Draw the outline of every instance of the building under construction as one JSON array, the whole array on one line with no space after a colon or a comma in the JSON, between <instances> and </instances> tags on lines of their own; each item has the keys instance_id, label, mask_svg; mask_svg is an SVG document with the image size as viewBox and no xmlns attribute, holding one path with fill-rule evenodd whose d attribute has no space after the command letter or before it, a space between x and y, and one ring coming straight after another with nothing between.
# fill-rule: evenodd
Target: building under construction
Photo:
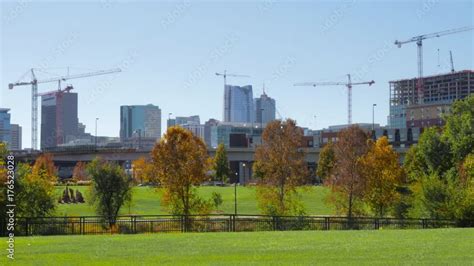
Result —
<instances>
[{"instance_id":1,"label":"building under construction","mask_svg":"<svg viewBox=\"0 0 474 266\"><path fill-rule=\"evenodd\" d=\"M421 84L423 88L419 96L417 86L418 78L400 80L394 81L390 81L390 107L389 124L391 128L403 128L420 127L420 128L443 124L442 115L449 111L450 106L455 100L462 99L474 93L474 71L470 70L454 72L446 74L423 77Z\"/></svg>"}]
</instances>

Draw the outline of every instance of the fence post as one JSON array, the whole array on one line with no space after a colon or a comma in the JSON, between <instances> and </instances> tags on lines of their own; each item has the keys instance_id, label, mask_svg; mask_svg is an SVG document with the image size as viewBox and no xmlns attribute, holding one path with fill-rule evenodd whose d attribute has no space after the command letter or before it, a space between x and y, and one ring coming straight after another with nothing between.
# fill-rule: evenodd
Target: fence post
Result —
<instances>
[{"instance_id":1,"label":"fence post","mask_svg":"<svg viewBox=\"0 0 474 266\"><path fill-rule=\"evenodd\" d=\"M25 218L25 236L29 236L29 218Z\"/></svg>"},{"instance_id":2,"label":"fence post","mask_svg":"<svg viewBox=\"0 0 474 266\"><path fill-rule=\"evenodd\" d=\"M374 218L374 228L375 230L379 229L379 223L378 218Z\"/></svg>"},{"instance_id":3,"label":"fence post","mask_svg":"<svg viewBox=\"0 0 474 266\"><path fill-rule=\"evenodd\" d=\"M80 234L83 235L84 233L84 217L80 217L79 219L80 229Z\"/></svg>"},{"instance_id":4,"label":"fence post","mask_svg":"<svg viewBox=\"0 0 474 266\"><path fill-rule=\"evenodd\" d=\"M426 227L426 219L422 219L422 228L425 229Z\"/></svg>"},{"instance_id":5,"label":"fence post","mask_svg":"<svg viewBox=\"0 0 474 266\"><path fill-rule=\"evenodd\" d=\"M325 217L325 228L323 229L327 230L330 230L330 217Z\"/></svg>"},{"instance_id":6,"label":"fence post","mask_svg":"<svg viewBox=\"0 0 474 266\"><path fill-rule=\"evenodd\" d=\"M233 232L234 232L238 231L236 229L236 215L233 215L233 222L232 220L233 225L232 223L233 228Z\"/></svg>"}]
</instances>

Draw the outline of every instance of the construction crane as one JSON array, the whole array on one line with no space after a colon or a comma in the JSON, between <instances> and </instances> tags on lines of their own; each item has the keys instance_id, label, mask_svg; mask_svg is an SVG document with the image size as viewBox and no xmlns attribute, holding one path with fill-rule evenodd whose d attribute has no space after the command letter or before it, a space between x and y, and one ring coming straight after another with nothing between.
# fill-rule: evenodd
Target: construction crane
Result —
<instances>
[{"instance_id":1,"label":"construction crane","mask_svg":"<svg viewBox=\"0 0 474 266\"><path fill-rule=\"evenodd\" d=\"M394 44L401 48L402 45L407 43L416 42L417 45L418 75L417 85L418 103L421 104L423 100L423 79L422 81L423 75L423 51L422 47L423 43L423 40L431 38L439 37L452 34L468 31L474 29L471 27L463 27L461 28L453 29L439 32L421 35L413 37L405 41L401 41L395 40Z\"/></svg>"},{"instance_id":2,"label":"construction crane","mask_svg":"<svg viewBox=\"0 0 474 266\"><path fill-rule=\"evenodd\" d=\"M374 80L370 81L360 82L352 82L351 79L351 75L347 73L348 81L346 82L311 82L297 83L293 85L296 86L314 86L312 87L321 86L338 86L342 85L347 87L347 93L348 97L347 102L348 114L348 125L352 124L352 86L357 85L368 85L370 86L375 83Z\"/></svg>"},{"instance_id":3,"label":"construction crane","mask_svg":"<svg viewBox=\"0 0 474 266\"><path fill-rule=\"evenodd\" d=\"M42 80L37 80L35 72L35 67L27 71L31 73L31 80L27 81L11 83L8 86L11 91L15 87L29 85L31 85L31 123L31 141L32 149L38 150L37 138L38 132L37 127L38 129L38 84L45 83L58 82L59 89L61 89L61 82L73 79L83 78L88 77L108 74L120 72L122 70L118 68L87 73L78 74L74 75L68 75L51 78Z\"/></svg>"},{"instance_id":4,"label":"construction crane","mask_svg":"<svg viewBox=\"0 0 474 266\"><path fill-rule=\"evenodd\" d=\"M450 57L451 71L453 74L455 72L454 68L454 64L453 60L452 51L450 51Z\"/></svg>"},{"instance_id":5,"label":"construction crane","mask_svg":"<svg viewBox=\"0 0 474 266\"><path fill-rule=\"evenodd\" d=\"M222 76L224 80L224 88L227 84L227 76L232 77L251 77L247 75L230 74L229 75L225 69L223 73L215 73L216 76Z\"/></svg>"}]
</instances>

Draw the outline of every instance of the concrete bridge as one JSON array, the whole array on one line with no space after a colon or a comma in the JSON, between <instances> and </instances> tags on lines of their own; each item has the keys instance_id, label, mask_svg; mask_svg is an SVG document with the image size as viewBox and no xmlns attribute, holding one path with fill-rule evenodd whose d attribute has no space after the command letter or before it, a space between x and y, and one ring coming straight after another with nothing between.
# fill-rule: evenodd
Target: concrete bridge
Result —
<instances>
[{"instance_id":1,"label":"concrete bridge","mask_svg":"<svg viewBox=\"0 0 474 266\"><path fill-rule=\"evenodd\" d=\"M150 158L151 154L151 150L144 150L117 148L103 148L88 147L84 148L78 148L58 149L45 152L37 151L30 152L26 151L22 151L14 153L17 162L22 162L33 163L39 155L46 153L52 154L54 163L58 168L58 173L61 178L68 178L72 176L73 169L77 162L89 162L98 157L108 161L113 161L118 163L127 169L131 169L131 162L141 157ZM249 182L252 177L252 165L254 160L255 148L227 148L227 154L231 171L236 176L231 178L231 182L237 181L243 183ZM306 155L305 159L313 173L319 159L320 147L303 148ZM394 148L400 155L402 161L408 148ZM214 156L217 150L211 148L207 150L210 156Z\"/></svg>"}]
</instances>

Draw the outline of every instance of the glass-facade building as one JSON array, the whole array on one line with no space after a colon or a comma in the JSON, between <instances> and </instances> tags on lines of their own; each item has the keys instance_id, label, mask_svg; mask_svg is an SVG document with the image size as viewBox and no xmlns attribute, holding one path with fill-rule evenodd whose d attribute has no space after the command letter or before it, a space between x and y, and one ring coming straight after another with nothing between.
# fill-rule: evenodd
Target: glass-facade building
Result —
<instances>
[{"instance_id":1,"label":"glass-facade building","mask_svg":"<svg viewBox=\"0 0 474 266\"><path fill-rule=\"evenodd\" d=\"M224 102L224 113L223 118L224 122L246 122L250 123L255 121L254 114L253 92L251 85L241 86L225 85Z\"/></svg>"},{"instance_id":2,"label":"glass-facade building","mask_svg":"<svg viewBox=\"0 0 474 266\"><path fill-rule=\"evenodd\" d=\"M274 120L275 120L275 113L276 109L275 104L275 100L263 93L260 97L255 99L255 114L256 122L265 124Z\"/></svg>"},{"instance_id":3,"label":"glass-facade building","mask_svg":"<svg viewBox=\"0 0 474 266\"><path fill-rule=\"evenodd\" d=\"M120 136L121 140L125 140L133 137L154 138L159 139L161 135L161 109L157 106L151 104L147 105L129 105L120 107Z\"/></svg>"},{"instance_id":4,"label":"glass-facade building","mask_svg":"<svg viewBox=\"0 0 474 266\"><path fill-rule=\"evenodd\" d=\"M10 121L11 117L9 111L11 110L7 108L0 108L0 142L5 142L9 145L11 142L11 125Z\"/></svg>"}]
</instances>

